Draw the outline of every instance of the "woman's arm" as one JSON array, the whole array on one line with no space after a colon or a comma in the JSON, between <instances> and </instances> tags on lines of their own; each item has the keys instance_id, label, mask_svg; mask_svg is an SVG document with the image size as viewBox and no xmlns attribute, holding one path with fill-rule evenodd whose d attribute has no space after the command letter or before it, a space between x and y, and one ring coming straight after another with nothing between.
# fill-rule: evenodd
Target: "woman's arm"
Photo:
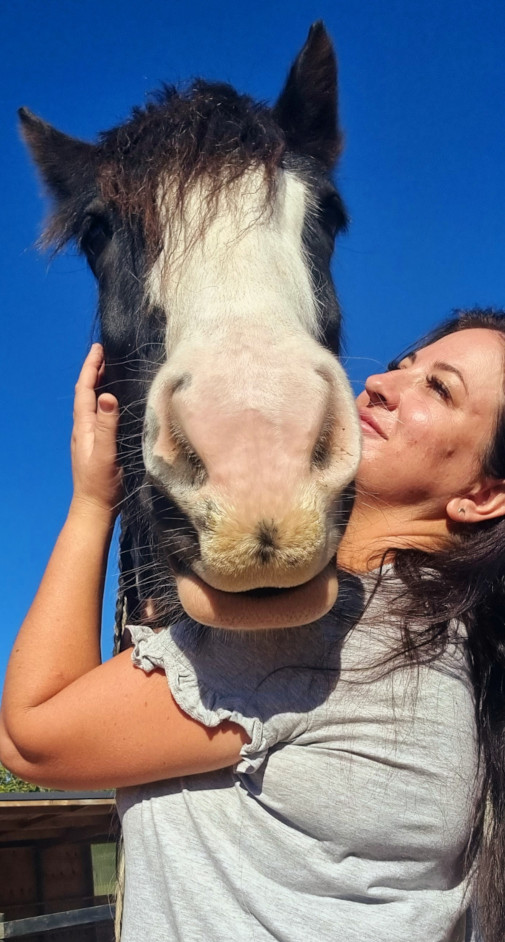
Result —
<instances>
[{"instance_id":1,"label":"woman's arm","mask_svg":"<svg viewBox=\"0 0 505 942\"><path fill-rule=\"evenodd\" d=\"M74 489L70 510L33 603L18 634L8 666L0 717L0 756L5 765L20 777L41 784L64 788L122 786L219 768L236 762L246 735L241 728L227 722L211 731L182 713L172 698L164 674L158 670L149 675L133 667L128 650L102 666L100 662L100 631L103 584L110 539L121 491L119 472L116 465L117 402L109 393L100 396L97 404L95 390L103 370L103 348L94 345L84 364L76 389L72 449Z\"/></svg>"}]
</instances>

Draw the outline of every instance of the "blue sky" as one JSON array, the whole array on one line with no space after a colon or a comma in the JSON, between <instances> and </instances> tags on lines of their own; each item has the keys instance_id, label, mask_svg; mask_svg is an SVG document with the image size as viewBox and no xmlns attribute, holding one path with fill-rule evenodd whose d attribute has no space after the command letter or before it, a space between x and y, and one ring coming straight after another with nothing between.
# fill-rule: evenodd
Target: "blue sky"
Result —
<instances>
[{"instance_id":1,"label":"blue sky","mask_svg":"<svg viewBox=\"0 0 505 942\"><path fill-rule=\"evenodd\" d=\"M505 6L501 0L297 0L291 3L183 2L179 0L86 0L20 0L3 6L0 16L1 153L2 383L4 446L2 466L2 633L0 643L0 681L16 630L38 583L70 498L68 448L74 382L90 339L95 300L93 280L75 251L53 260L38 254L35 243L43 216L41 189L17 134L16 109L23 104L71 134L92 140L96 132L118 122L162 81L180 81L196 75L226 80L259 98L273 100L312 20L323 18L336 43L340 63L341 111L347 144L338 179L352 219L350 231L338 246L333 271L344 309L348 371L356 385L457 306L482 305L505 306ZM114 578L112 563L104 617L104 651L110 651Z\"/></svg>"}]
</instances>

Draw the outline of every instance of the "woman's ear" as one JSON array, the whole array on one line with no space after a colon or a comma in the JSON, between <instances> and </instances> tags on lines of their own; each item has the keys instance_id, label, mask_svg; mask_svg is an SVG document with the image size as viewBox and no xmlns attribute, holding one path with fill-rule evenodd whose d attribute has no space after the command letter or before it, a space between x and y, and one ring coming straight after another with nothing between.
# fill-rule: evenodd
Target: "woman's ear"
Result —
<instances>
[{"instance_id":1,"label":"woman's ear","mask_svg":"<svg viewBox=\"0 0 505 942\"><path fill-rule=\"evenodd\" d=\"M453 521L459 523L478 523L505 515L505 481L488 478L482 481L468 494L453 498L448 503L446 509L447 516Z\"/></svg>"}]
</instances>

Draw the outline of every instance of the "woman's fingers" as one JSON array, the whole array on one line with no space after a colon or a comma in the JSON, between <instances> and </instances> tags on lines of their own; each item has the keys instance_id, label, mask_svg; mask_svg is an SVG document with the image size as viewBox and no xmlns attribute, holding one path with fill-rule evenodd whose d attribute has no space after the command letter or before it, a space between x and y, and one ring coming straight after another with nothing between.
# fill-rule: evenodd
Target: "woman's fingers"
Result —
<instances>
[{"instance_id":1,"label":"woman's fingers","mask_svg":"<svg viewBox=\"0 0 505 942\"><path fill-rule=\"evenodd\" d=\"M74 408L74 425L71 448L74 483L74 497L95 503L108 510L114 510L121 498L121 473L117 463L117 447L116 443L119 417L119 407L117 399L110 393L97 394L97 389L103 376L104 364L104 353L100 344L94 344L85 360L76 385Z\"/></svg>"},{"instance_id":2,"label":"woman's fingers","mask_svg":"<svg viewBox=\"0 0 505 942\"><path fill-rule=\"evenodd\" d=\"M98 408L100 413L106 414L110 414L117 411L118 406L118 402L116 398L110 393L101 393L98 398Z\"/></svg>"},{"instance_id":3,"label":"woman's fingers","mask_svg":"<svg viewBox=\"0 0 505 942\"><path fill-rule=\"evenodd\" d=\"M74 418L77 422L80 419L88 419L96 414L96 387L98 383L100 370L104 362L104 355L102 346L98 343L93 345L84 362L75 388L74 411Z\"/></svg>"},{"instance_id":4,"label":"woman's fingers","mask_svg":"<svg viewBox=\"0 0 505 942\"><path fill-rule=\"evenodd\" d=\"M111 393L105 393L98 396L95 429L95 449L98 448L100 452L105 452L105 457L115 457L116 451L116 443L117 429L119 417L119 408L117 399Z\"/></svg>"},{"instance_id":5,"label":"woman's fingers","mask_svg":"<svg viewBox=\"0 0 505 942\"><path fill-rule=\"evenodd\" d=\"M84 362L75 388L74 411L74 420L76 428L84 428L85 432L93 431L95 439L95 445L103 446L105 442L111 441L115 454L115 448L119 411L118 400L110 393L102 393L97 396L97 387L103 374L105 365L104 354L102 346L96 342L91 348Z\"/></svg>"}]
</instances>

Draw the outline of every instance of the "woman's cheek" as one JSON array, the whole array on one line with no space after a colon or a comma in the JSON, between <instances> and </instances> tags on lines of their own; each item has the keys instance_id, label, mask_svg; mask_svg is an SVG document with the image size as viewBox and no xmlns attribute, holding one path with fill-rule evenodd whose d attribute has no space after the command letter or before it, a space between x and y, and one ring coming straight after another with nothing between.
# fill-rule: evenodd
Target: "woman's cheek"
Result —
<instances>
[{"instance_id":1,"label":"woman's cheek","mask_svg":"<svg viewBox=\"0 0 505 942\"><path fill-rule=\"evenodd\" d=\"M437 439L437 422L432 412L423 404L419 404L414 407L409 416L399 419L403 426L404 439L409 446L414 447L425 447L430 454Z\"/></svg>"}]
</instances>

